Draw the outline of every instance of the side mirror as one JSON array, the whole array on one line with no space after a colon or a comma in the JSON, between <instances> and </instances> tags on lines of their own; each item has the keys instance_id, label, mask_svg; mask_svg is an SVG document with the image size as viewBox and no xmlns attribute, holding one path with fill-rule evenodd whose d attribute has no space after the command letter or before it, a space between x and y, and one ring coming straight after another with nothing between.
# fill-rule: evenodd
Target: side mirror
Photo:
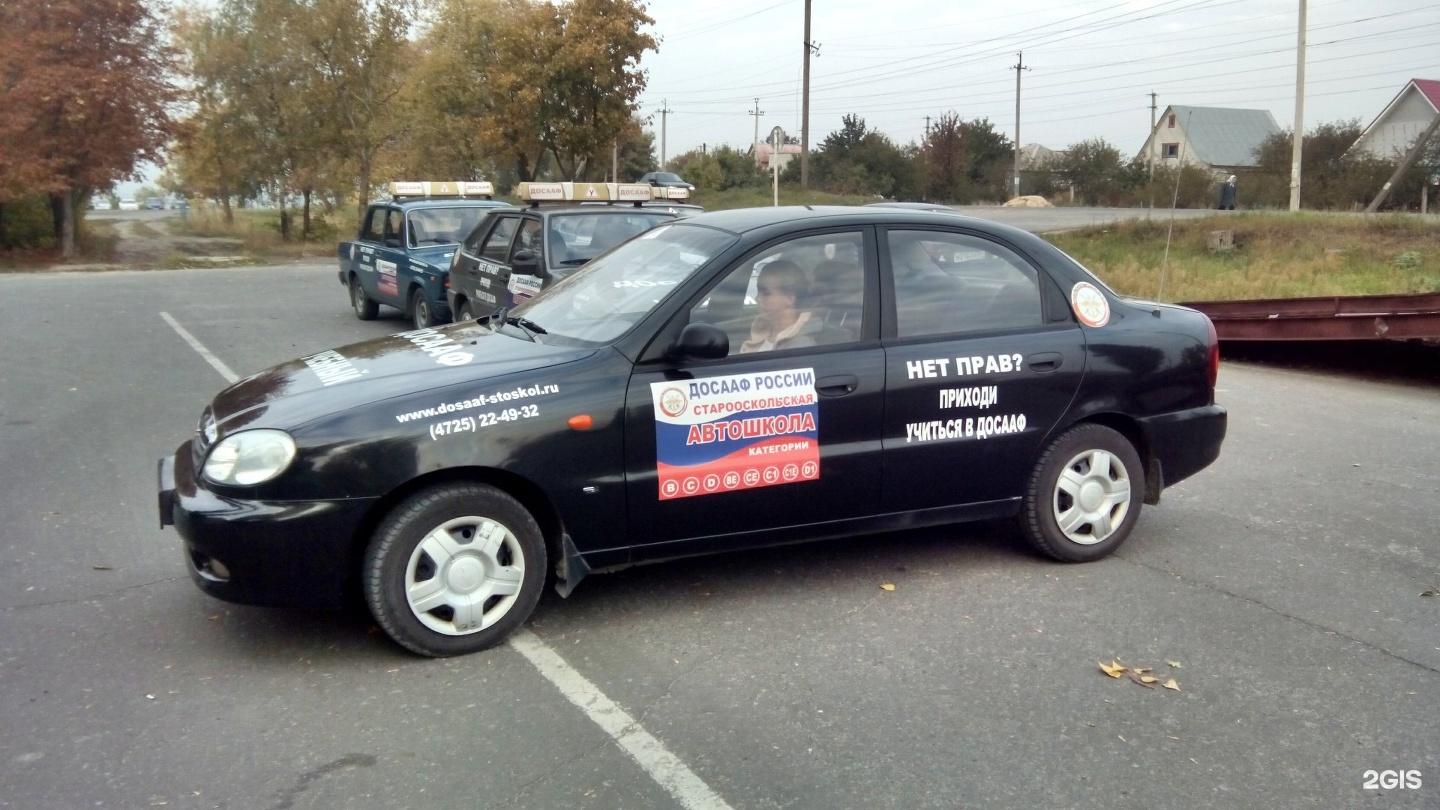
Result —
<instances>
[{"instance_id":1,"label":"side mirror","mask_svg":"<svg viewBox=\"0 0 1440 810\"><path fill-rule=\"evenodd\" d=\"M539 258L538 254L532 249L520 249L511 257L511 273L526 275L540 275Z\"/></svg>"},{"instance_id":2,"label":"side mirror","mask_svg":"<svg viewBox=\"0 0 1440 810\"><path fill-rule=\"evenodd\" d=\"M728 333L716 326L705 323L692 323L685 326L677 339L666 352L667 356L672 359L718 359L726 357L729 352L729 342Z\"/></svg>"}]
</instances>

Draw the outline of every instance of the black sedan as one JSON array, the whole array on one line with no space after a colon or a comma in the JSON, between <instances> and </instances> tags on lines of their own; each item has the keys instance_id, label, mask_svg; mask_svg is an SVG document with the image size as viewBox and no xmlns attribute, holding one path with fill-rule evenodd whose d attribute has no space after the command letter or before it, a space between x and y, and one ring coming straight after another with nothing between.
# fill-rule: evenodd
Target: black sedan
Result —
<instances>
[{"instance_id":1,"label":"black sedan","mask_svg":"<svg viewBox=\"0 0 1440 810\"><path fill-rule=\"evenodd\" d=\"M1126 541L1144 504L1216 460L1226 431L1226 412L1213 401L1219 349L1210 320L1188 308L1122 298L1062 252L1030 233L957 215L877 208L778 208L714 212L661 225L609 251L523 305L479 321L407 332L313 355L251 376L220 393L201 416L198 434L160 463L160 518L183 536L187 568L200 589L222 599L265 605L336 606L355 588L389 636L416 653L439 656L471 652L496 644L526 620L548 578L565 595L586 575L661 559L967 520L1010 518L1039 553L1068 563L1100 559Z\"/></svg>"},{"instance_id":2,"label":"black sedan","mask_svg":"<svg viewBox=\"0 0 1440 810\"><path fill-rule=\"evenodd\" d=\"M695 189L694 185L688 182L674 172L659 171L644 173L638 181L655 187L672 188L681 188L691 191Z\"/></svg>"}]
</instances>

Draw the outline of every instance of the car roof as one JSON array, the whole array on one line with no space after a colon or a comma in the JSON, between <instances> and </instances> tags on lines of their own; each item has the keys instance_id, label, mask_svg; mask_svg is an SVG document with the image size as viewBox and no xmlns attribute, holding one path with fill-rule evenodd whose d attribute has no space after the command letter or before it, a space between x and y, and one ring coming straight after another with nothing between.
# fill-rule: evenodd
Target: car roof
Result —
<instances>
[{"instance_id":1,"label":"car roof","mask_svg":"<svg viewBox=\"0 0 1440 810\"><path fill-rule=\"evenodd\" d=\"M987 226L998 225L989 221L943 213L910 209L879 208L867 206L782 206L732 209L698 214L687 219L687 223L708 225L739 234L767 226L793 222L833 220L836 225L884 224L909 222L954 225L959 219Z\"/></svg>"}]
</instances>

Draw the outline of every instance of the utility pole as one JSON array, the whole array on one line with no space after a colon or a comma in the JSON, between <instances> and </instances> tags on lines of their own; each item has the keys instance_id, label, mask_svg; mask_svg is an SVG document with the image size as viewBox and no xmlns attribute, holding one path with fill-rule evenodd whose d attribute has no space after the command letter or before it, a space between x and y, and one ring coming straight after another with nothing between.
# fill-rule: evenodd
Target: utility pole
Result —
<instances>
[{"instance_id":1,"label":"utility pole","mask_svg":"<svg viewBox=\"0 0 1440 810\"><path fill-rule=\"evenodd\" d=\"M819 50L811 41L811 0L805 0L804 15L804 49L802 119L801 126L801 185L802 191L808 189L808 150L810 82L810 60L812 49Z\"/></svg>"},{"instance_id":2,"label":"utility pole","mask_svg":"<svg viewBox=\"0 0 1440 810\"><path fill-rule=\"evenodd\" d=\"M1295 112L1292 152L1292 171L1290 187L1290 211L1300 211L1302 156L1302 150L1304 131L1304 98L1307 0L1299 0L1299 18L1297 48L1297 74Z\"/></svg>"},{"instance_id":3,"label":"utility pole","mask_svg":"<svg viewBox=\"0 0 1440 810\"><path fill-rule=\"evenodd\" d=\"M1149 95L1151 100L1150 110L1151 114L1150 119L1151 133L1147 155L1147 161L1148 177L1153 180L1153 173L1156 144L1158 137L1158 133L1156 129L1157 95L1153 90Z\"/></svg>"},{"instance_id":4,"label":"utility pole","mask_svg":"<svg viewBox=\"0 0 1440 810\"><path fill-rule=\"evenodd\" d=\"M758 136L759 118L766 113L759 109L758 100L758 96L755 100L755 107L748 113L754 117L754 136L752 140L752 144L759 144Z\"/></svg>"},{"instance_id":5,"label":"utility pole","mask_svg":"<svg viewBox=\"0 0 1440 810\"><path fill-rule=\"evenodd\" d=\"M668 109L668 100L662 100L662 107L659 111L662 117L661 147L660 158L660 167L663 171L666 161L666 139L667 117L673 110Z\"/></svg>"},{"instance_id":6,"label":"utility pole","mask_svg":"<svg viewBox=\"0 0 1440 810\"><path fill-rule=\"evenodd\" d=\"M1017 63L1013 68L1016 72L1016 125L1015 130L1016 136L1014 170L1014 196L1020 196L1020 182L1021 132L1020 125L1021 95L1021 79L1022 71L1030 69L1023 64L1023 52L1017 52Z\"/></svg>"},{"instance_id":7,"label":"utility pole","mask_svg":"<svg viewBox=\"0 0 1440 810\"><path fill-rule=\"evenodd\" d=\"M925 122L925 133L927 142L929 137L930 132L930 128L931 116L924 116Z\"/></svg>"}]
</instances>

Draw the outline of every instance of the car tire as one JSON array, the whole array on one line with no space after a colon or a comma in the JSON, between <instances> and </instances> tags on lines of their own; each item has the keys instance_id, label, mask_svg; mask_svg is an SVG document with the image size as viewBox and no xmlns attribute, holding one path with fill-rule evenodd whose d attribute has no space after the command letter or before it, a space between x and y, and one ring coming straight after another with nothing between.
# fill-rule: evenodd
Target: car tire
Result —
<instances>
[{"instance_id":1,"label":"car tire","mask_svg":"<svg viewBox=\"0 0 1440 810\"><path fill-rule=\"evenodd\" d=\"M501 642L528 618L538 601L547 570L547 548L536 520L517 500L497 488L479 483L450 483L420 491L397 506L380 524L366 549L362 572L362 591L373 618L396 643L423 656L442 657L473 653Z\"/></svg>"},{"instance_id":2,"label":"car tire","mask_svg":"<svg viewBox=\"0 0 1440 810\"><path fill-rule=\"evenodd\" d=\"M412 293L410 304L410 312L415 329L431 328L441 324L441 320L437 317L433 306L427 299L423 290L417 287Z\"/></svg>"},{"instance_id":3,"label":"car tire","mask_svg":"<svg viewBox=\"0 0 1440 810\"><path fill-rule=\"evenodd\" d=\"M351 275L349 283L349 292L351 305L358 319L365 321L376 319L378 313L378 303L369 298L361 285L357 276Z\"/></svg>"},{"instance_id":4,"label":"car tire","mask_svg":"<svg viewBox=\"0 0 1440 810\"><path fill-rule=\"evenodd\" d=\"M1038 552L1063 562L1086 562L1099 559L1113 552L1125 541L1138 519L1145 490L1143 465L1137 452L1126 436L1099 424L1082 424L1057 437L1040 457L1028 481L1019 518L1020 532Z\"/></svg>"},{"instance_id":5,"label":"car tire","mask_svg":"<svg viewBox=\"0 0 1440 810\"><path fill-rule=\"evenodd\" d=\"M466 302L460 306L457 320L461 322L475 320L470 302Z\"/></svg>"}]
</instances>

